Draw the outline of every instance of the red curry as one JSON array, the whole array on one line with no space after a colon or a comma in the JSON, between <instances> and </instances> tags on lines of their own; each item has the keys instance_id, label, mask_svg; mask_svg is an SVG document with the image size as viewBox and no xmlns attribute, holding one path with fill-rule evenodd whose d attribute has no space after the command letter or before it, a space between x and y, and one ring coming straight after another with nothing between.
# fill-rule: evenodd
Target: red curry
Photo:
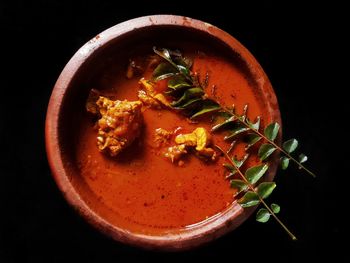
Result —
<instances>
[{"instance_id":1,"label":"red curry","mask_svg":"<svg viewBox=\"0 0 350 263\"><path fill-rule=\"evenodd\" d=\"M129 146L114 158L100 152L96 145L96 130L90 115L86 113L81 124L79 144L77 148L76 155L82 177L91 191L99 200L104 205L105 209L97 212L104 213L105 218L129 231L141 233L164 233L169 230L188 226L202 221L225 210L234 200L234 190L230 188L229 181L225 179L225 170L221 167L225 160L219 156L215 162L206 162L191 154L185 156L180 166L171 162L165 158L160 150L154 146L154 132L158 127L171 131L181 128L181 132L190 132L200 125L210 131L211 123L206 119L200 119L198 123L192 123L184 116L176 112L164 108L160 110L148 108L142 112L143 118L143 126L140 136ZM262 110L263 106L254 93L254 89L242 70L229 60L209 53L187 52L193 59L192 71L204 76L208 73L208 84L206 91L210 97L215 95L222 105L235 105L237 109L243 109L245 103L249 105L248 115L252 120L257 116L265 117ZM138 100L137 94L140 88L139 77L129 79L125 78L125 68L123 64L123 67L110 69L101 80L97 88L104 96L114 99L134 101ZM211 135L214 143L228 147L229 143L223 141L221 133ZM237 155L243 153L238 148ZM142 75L147 76L147 72Z\"/></svg>"}]
</instances>

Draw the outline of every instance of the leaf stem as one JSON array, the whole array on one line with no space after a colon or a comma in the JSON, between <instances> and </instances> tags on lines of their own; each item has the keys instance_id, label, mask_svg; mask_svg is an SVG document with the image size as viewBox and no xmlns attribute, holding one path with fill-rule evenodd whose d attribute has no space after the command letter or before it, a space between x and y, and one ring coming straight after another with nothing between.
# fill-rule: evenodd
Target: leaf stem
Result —
<instances>
[{"instance_id":1,"label":"leaf stem","mask_svg":"<svg viewBox=\"0 0 350 263\"><path fill-rule=\"evenodd\" d=\"M315 178L316 178L316 175L299 162L281 147L279 146L273 141L269 139L263 134L258 130L252 129L245 121L241 120L240 116L237 115L231 111L227 109L223 108L223 109L225 112L230 114L235 117L235 120L237 120L252 131L261 137L280 151L286 156L298 165L298 167L299 167L304 170L310 175Z\"/></svg>"},{"instance_id":2,"label":"leaf stem","mask_svg":"<svg viewBox=\"0 0 350 263\"><path fill-rule=\"evenodd\" d=\"M245 177L244 175L237 166L232 160L229 156L226 151L223 150L220 146L216 145L214 145L219 151L223 153L225 157L236 170L240 176L243 180L248 186L258 197L260 201L265 207L268 211L275 219L288 234L291 238L293 240L297 240L296 236L290 231L287 227L277 216L270 208L266 203L259 195L253 186Z\"/></svg>"}]
</instances>

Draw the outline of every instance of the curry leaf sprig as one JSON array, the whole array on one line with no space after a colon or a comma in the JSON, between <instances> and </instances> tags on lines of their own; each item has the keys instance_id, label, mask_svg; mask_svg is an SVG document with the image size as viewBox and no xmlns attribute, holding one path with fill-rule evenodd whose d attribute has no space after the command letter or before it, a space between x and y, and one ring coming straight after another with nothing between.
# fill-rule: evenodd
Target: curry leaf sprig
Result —
<instances>
[{"instance_id":1,"label":"curry leaf sprig","mask_svg":"<svg viewBox=\"0 0 350 263\"><path fill-rule=\"evenodd\" d=\"M312 176L316 178L315 174L303 165L308 159L306 155L301 152L298 157L294 157L290 154L295 151L298 146L298 142L295 138L285 141L280 147L275 141L279 131L280 125L276 122L272 122L265 128L263 132L260 131L260 117L257 117L256 122L251 122L247 117L247 113L248 105L245 106L242 115L237 115L233 106L232 110L222 106L215 100L208 97L197 76L191 73L192 60L184 57L179 51L174 52L164 48L160 49L153 47L154 52L165 60L159 64L153 73L153 81L157 81L169 78L168 84L168 88L164 93L173 98L171 105L173 109L180 110L192 119L194 119L202 115L215 112L217 116L222 116L223 121L212 128L212 132L219 130L225 130L229 132L224 139L229 141L243 135L247 143L246 150L247 150L257 143L262 140L263 142L260 147L258 153L259 158L263 161L267 159L271 154L277 150L284 155L280 159L280 165L283 170L287 169L290 161L294 162L299 168L305 171Z\"/></svg>"},{"instance_id":2,"label":"curry leaf sprig","mask_svg":"<svg viewBox=\"0 0 350 263\"><path fill-rule=\"evenodd\" d=\"M293 240L297 240L295 236L279 219L276 215L280 210L280 206L274 203L269 207L264 200L270 196L276 186L275 182L260 182L260 179L265 175L269 168L269 164L262 162L273 153L272 152L261 144L257 153L261 162L261 163L246 169L244 173L242 172L242 168L249 155L247 152L241 160L236 159L236 157L230 157L229 155L237 140L233 140L229 149L225 152L220 146L214 145L218 150L222 152L224 156L229 162L222 165L229 171L229 175L225 177L230 180L231 187L236 189L236 197L238 197L238 203L244 208L260 205L261 202L266 208L260 208L256 215L256 220L263 223L267 222L271 216L278 222ZM218 117L220 119L219 123L213 126L212 132L215 132L221 129L227 130L228 132L224 139L229 140L245 137L246 147L245 146L246 151L263 138L256 136L257 135L250 130L259 130L260 126L260 118L258 117L255 122L250 122L247 116L248 105L246 105L243 110L242 116L237 114L233 116L227 111L225 112L221 112ZM265 129L265 135L274 140L276 139L279 129L275 125ZM249 128L243 127L237 120L245 122L249 125ZM234 113L234 106L233 109L229 111ZM238 179L236 176L238 173Z\"/></svg>"},{"instance_id":3,"label":"curry leaf sprig","mask_svg":"<svg viewBox=\"0 0 350 263\"><path fill-rule=\"evenodd\" d=\"M256 186L255 185L262 177L265 174L269 167L268 164L264 163L259 165L248 168L244 174L240 169L241 164L234 159L231 158L221 147L216 145L215 147L221 152L230 163L232 167L237 173L241 179L235 179L231 180L231 186L237 189L238 193L245 191L245 193L239 200L238 198L238 203L244 208L255 206L261 203L266 208L261 208L256 215L256 220L263 223L268 221L271 215L277 221L293 240L297 240L296 236L290 231L282 221L278 218L276 214L280 211L280 207L276 204L272 203L269 207L264 200L272 193L276 186L275 182L263 182Z\"/></svg>"},{"instance_id":4,"label":"curry leaf sprig","mask_svg":"<svg viewBox=\"0 0 350 263\"><path fill-rule=\"evenodd\" d=\"M280 165L283 170L288 168L290 160L294 162L299 168L305 171L313 177L316 175L303 165L308 159L306 155L302 153L300 153L297 159L290 154L295 151L298 146L298 141L294 138L284 141L281 148L275 141L279 132L280 126L277 122L273 122L267 125L263 132L260 131L260 117L257 117L256 122L251 122L247 117L247 104L244 108L242 116L237 114L234 109L221 108L224 114L223 120L214 126L213 125L212 131L225 130L229 133L223 138L226 140L233 140L239 136L245 135L245 140L247 144L245 149L247 150L260 141L263 140L263 141L258 150L258 156L261 161L265 161L277 150L284 155L280 158Z\"/></svg>"},{"instance_id":5,"label":"curry leaf sprig","mask_svg":"<svg viewBox=\"0 0 350 263\"><path fill-rule=\"evenodd\" d=\"M209 99L197 76L191 73L192 61L188 58L183 57L180 52L173 52L167 49L158 49L154 47L154 52L165 60L165 62L161 62L155 69L153 73L153 81L157 82L157 81L169 78L167 89L164 93L173 99L171 107L176 110L181 110L186 115L193 119L208 113L217 111L221 109L221 106L216 101Z\"/></svg>"},{"instance_id":6,"label":"curry leaf sprig","mask_svg":"<svg viewBox=\"0 0 350 263\"><path fill-rule=\"evenodd\" d=\"M227 151L216 145L215 146L225 157L229 161L223 166L230 172L226 178L230 180L231 187L237 190L236 195L239 199L238 202L243 208L256 206L261 203L264 207L259 210L256 215L256 220L260 222L267 222L271 216L283 227L293 240L297 239L291 232L279 219L276 214L280 211L279 205L272 203L269 207L264 200L272 193L276 186L275 182L260 182L270 166L266 162L268 159L276 150L284 155L280 158L280 165L282 169L287 169L289 165L290 160L298 165L299 168L304 170L315 178L314 173L307 169L303 164L307 159L306 155L300 153L298 160L290 154L296 150L299 142L295 139L291 139L284 142L281 148L275 141L278 135L280 126L277 122L273 122L267 125L265 129L261 132L261 120L258 116L253 123L248 119L247 114L248 106L244 107L242 116L236 113L234 107L230 109L222 106L219 102L214 99L208 97L197 75L191 72L192 63L190 59L183 57L180 52L175 52L165 49L158 49L154 48L154 52L165 60L157 66L153 73L153 81L168 79L167 90L163 93L172 99L171 106L174 110L177 110L193 119L208 113L212 113L212 116L216 119L216 123L212 128L211 132L223 131L227 133L223 139L232 143ZM251 148L259 143L257 155L262 163L255 166L247 168L244 173L241 170L251 151ZM246 143L245 151L248 152L241 160L237 160L235 157L231 158L229 154L234 147L237 139Z\"/></svg>"}]
</instances>

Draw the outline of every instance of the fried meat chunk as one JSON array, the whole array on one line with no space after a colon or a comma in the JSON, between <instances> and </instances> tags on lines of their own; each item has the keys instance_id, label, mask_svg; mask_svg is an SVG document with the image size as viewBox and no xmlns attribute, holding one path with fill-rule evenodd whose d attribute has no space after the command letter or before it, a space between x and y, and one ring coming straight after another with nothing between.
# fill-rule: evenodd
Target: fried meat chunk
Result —
<instances>
[{"instance_id":1,"label":"fried meat chunk","mask_svg":"<svg viewBox=\"0 0 350 263\"><path fill-rule=\"evenodd\" d=\"M100 95L94 105L92 102L94 100L90 98L92 96L91 93L86 106L86 107L89 112L96 114L100 117L96 124L98 129L97 144L99 150L108 154L113 157L118 155L121 151L130 145L136 138L140 136L141 129L143 122L141 111L142 105L141 101L111 100Z\"/></svg>"}]
</instances>

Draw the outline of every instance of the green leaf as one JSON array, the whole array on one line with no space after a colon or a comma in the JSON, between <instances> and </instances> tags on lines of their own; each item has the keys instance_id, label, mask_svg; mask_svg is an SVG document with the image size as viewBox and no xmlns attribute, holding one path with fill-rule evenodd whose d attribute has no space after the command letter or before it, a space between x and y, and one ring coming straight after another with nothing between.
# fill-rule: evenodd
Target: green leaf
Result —
<instances>
[{"instance_id":1,"label":"green leaf","mask_svg":"<svg viewBox=\"0 0 350 263\"><path fill-rule=\"evenodd\" d=\"M280 160L280 165L282 170L286 170L288 168L289 162L289 158L288 158L284 156L285 157L281 157Z\"/></svg>"},{"instance_id":2,"label":"green leaf","mask_svg":"<svg viewBox=\"0 0 350 263\"><path fill-rule=\"evenodd\" d=\"M200 102L204 100L201 98L194 98L192 99L191 99L187 101L183 104L179 106L173 108L180 109L185 109L189 107L198 102Z\"/></svg>"},{"instance_id":3,"label":"green leaf","mask_svg":"<svg viewBox=\"0 0 350 263\"><path fill-rule=\"evenodd\" d=\"M230 181L231 188L237 189L237 194L239 194L239 193L248 189L248 185L242 180L236 179L234 179Z\"/></svg>"},{"instance_id":4,"label":"green leaf","mask_svg":"<svg viewBox=\"0 0 350 263\"><path fill-rule=\"evenodd\" d=\"M236 136L240 134L249 130L250 129L246 127L241 125L238 125L234 128L230 129L229 134L223 138L225 139L223 140L228 140L232 139Z\"/></svg>"},{"instance_id":5,"label":"green leaf","mask_svg":"<svg viewBox=\"0 0 350 263\"><path fill-rule=\"evenodd\" d=\"M230 118L231 116L232 118L232 114L229 113L224 111L220 111L216 113L216 118L222 120L226 120Z\"/></svg>"},{"instance_id":6,"label":"green leaf","mask_svg":"<svg viewBox=\"0 0 350 263\"><path fill-rule=\"evenodd\" d=\"M213 101L209 100L204 100L202 104L202 105L201 109L191 116L190 119L193 119L204 114L215 111L220 110L221 108L219 104Z\"/></svg>"},{"instance_id":7,"label":"green leaf","mask_svg":"<svg viewBox=\"0 0 350 263\"><path fill-rule=\"evenodd\" d=\"M270 205L272 211L276 214L280 212L280 206L278 204L272 203L271 206Z\"/></svg>"},{"instance_id":8,"label":"green leaf","mask_svg":"<svg viewBox=\"0 0 350 263\"><path fill-rule=\"evenodd\" d=\"M228 170L231 172L236 171L236 169L233 165L226 163L224 163L223 166Z\"/></svg>"},{"instance_id":9,"label":"green leaf","mask_svg":"<svg viewBox=\"0 0 350 263\"><path fill-rule=\"evenodd\" d=\"M245 140L247 143L246 147L245 148L246 151L254 145L263 138L258 135L254 133L250 133L246 136Z\"/></svg>"},{"instance_id":10,"label":"green leaf","mask_svg":"<svg viewBox=\"0 0 350 263\"><path fill-rule=\"evenodd\" d=\"M298 141L297 140L293 138L294 139L291 139L283 143L283 148L286 152L291 153L296 149L298 145Z\"/></svg>"},{"instance_id":11,"label":"green leaf","mask_svg":"<svg viewBox=\"0 0 350 263\"><path fill-rule=\"evenodd\" d=\"M245 156L241 159L239 160L234 157L233 159L232 157L232 160L238 168L240 168L248 158L249 156L249 154L245 154Z\"/></svg>"},{"instance_id":12,"label":"green leaf","mask_svg":"<svg viewBox=\"0 0 350 263\"><path fill-rule=\"evenodd\" d=\"M255 130L259 130L260 126L260 116L258 116L256 122L254 123L250 122L249 119L246 119L246 122L250 128Z\"/></svg>"},{"instance_id":13,"label":"green leaf","mask_svg":"<svg viewBox=\"0 0 350 263\"><path fill-rule=\"evenodd\" d=\"M263 223L267 222L269 220L270 216L270 214L267 209L263 208L259 209L259 210L256 215L256 221Z\"/></svg>"},{"instance_id":14,"label":"green leaf","mask_svg":"<svg viewBox=\"0 0 350 263\"><path fill-rule=\"evenodd\" d=\"M213 131L213 132L218 130L228 125L229 124L231 124L238 119L235 118L235 116L232 116L222 122L212 127L211 131Z\"/></svg>"},{"instance_id":15,"label":"green leaf","mask_svg":"<svg viewBox=\"0 0 350 263\"><path fill-rule=\"evenodd\" d=\"M234 157L233 156L232 160L235 164L237 168L240 168L245 162L248 159L249 155L250 154L246 154L243 158L239 160ZM237 173L237 172L236 168L232 165L227 163L224 163L223 165L230 173L228 177L231 177Z\"/></svg>"},{"instance_id":16,"label":"green leaf","mask_svg":"<svg viewBox=\"0 0 350 263\"><path fill-rule=\"evenodd\" d=\"M175 68L169 64L167 63L160 63L153 72L153 80L156 81L157 81L171 77L177 74L177 72Z\"/></svg>"},{"instance_id":17,"label":"green leaf","mask_svg":"<svg viewBox=\"0 0 350 263\"><path fill-rule=\"evenodd\" d=\"M258 154L258 156L262 161L269 157L276 149L274 146L268 143L264 144L262 144L259 149Z\"/></svg>"},{"instance_id":18,"label":"green leaf","mask_svg":"<svg viewBox=\"0 0 350 263\"><path fill-rule=\"evenodd\" d=\"M213 119L214 124L211 131L213 132L220 128L220 125L224 123L226 121L232 117L232 115L230 113L221 111L217 111L219 112L216 112L214 120ZM219 127L215 127L218 126L219 124ZM214 131L213 129L214 127Z\"/></svg>"},{"instance_id":19,"label":"green leaf","mask_svg":"<svg viewBox=\"0 0 350 263\"><path fill-rule=\"evenodd\" d=\"M168 49L162 48L158 50L156 47L153 47L153 51L157 54L163 58L167 60L170 60L172 63L171 58L170 51Z\"/></svg>"},{"instance_id":20,"label":"green leaf","mask_svg":"<svg viewBox=\"0 0 350 263\"><path fill-rule=\"evenodd\" d=\"M278 133L280 126L277 122L275 122L270 124L265 128L264 133L265 135L269 140L274 141L278 134Z\"/></svg>"},{"instance_id":21,"label":"green leaf","mask_svg":"<svg viewBox=\"0 0 350 263\"><path fill-rule=\"evenodd\" d=\"M200 88L191 88L187 90L186 90L180 99L171 103L171 106L176 107L178 107L184 104L190 100L191 99L201 97L204 93L204 91Z\"/></svg>"},{"instance_id":22,"label":"green leaf","mask_svg":"<svg viewBox=\"0 0 350 263\"><path fill-rule=\"evenodd\" d=\"M268 169L268 164L260 164L262 165L255 166L248 169L247 170L245 173L245 176L248 181L252 184L255 184L265 173Z\"/></svg>"},{"instance_id":23,"label":"green leaf","mask_svg":"<svg viewBox=\"0 0 350 263\"><path fill-rule=\"evenodd\" d=\"M178 70L183 74L187 76L190 76L190 70L188 68L181 65L177 65Z\"/></svg>"},{"instance_id":24,"label":"green leaf","mask_svg":"<svg viewBox=\"0 0 350 263\"><path fill-rule=\"evenodd\" d=\"M298 158L300 163L303 163L307 161L308 159L308 158L305 154L301 153Z\"/></svg>"},{"instance_id":25,"label":"green leaf","mask_svg":"<svg viewBox=\"0 0 350 263\"><path fill-rule=\"evenodd\" d=\"M168 81L168 88L173 90L177 90L179 89L191 87L192 85L187 82L184 78L184 77L180 75L176 75Z\"/></svg>"},{"instance_id":26,"label":"green leaf","mask_svg":"<svg viewBox=\"0 0 350 263\"><path fill-rule=\"evenodd\" d=\"M244 208L250 207L259 204L259 198L256 193L252 192L253 191L248 191L243 197L238 200L238 203Z\"/></svg>"},{"instance_id":27,"label":"green leaf","mask_svg":"<svg viewBox=\"0 0 350 263\"><path fill-rule=\"evenodd\" d=\"M173 60L177 65L181 65L190 69L192 66L193 62L190 58L186 57L182 57L182 55L181 54L177 54L179 55L175 56Z\"/></svg>"},{"instance_id":28,"label":"green leaf","mask_svg":"<svg viewBox=\"0 0 350 263\"><path fill-rule=\"evenodd\" d=\"M259 185L257 188L257 192L259 196L263 199L267 198L273 191L275 189L276 185L274 182L264 182L260 184Z\"/></svg>"},{"instance_id":29,"label":"green leaf","mask_svg":"<svg viewBox=\"0 0 350 263\"><path fill-rule=\"evenodd\" d=\"M178 72L179 72L185 76L188 80L192 81L191 77L190 76L190 72L188 68L183 65L179 65L175 64L171 57L170 53L171 53L169 50L163 48L158 50L156 47L153 47L153 51L158 55L163 58Z\"/></svg>"}]
</instances>

